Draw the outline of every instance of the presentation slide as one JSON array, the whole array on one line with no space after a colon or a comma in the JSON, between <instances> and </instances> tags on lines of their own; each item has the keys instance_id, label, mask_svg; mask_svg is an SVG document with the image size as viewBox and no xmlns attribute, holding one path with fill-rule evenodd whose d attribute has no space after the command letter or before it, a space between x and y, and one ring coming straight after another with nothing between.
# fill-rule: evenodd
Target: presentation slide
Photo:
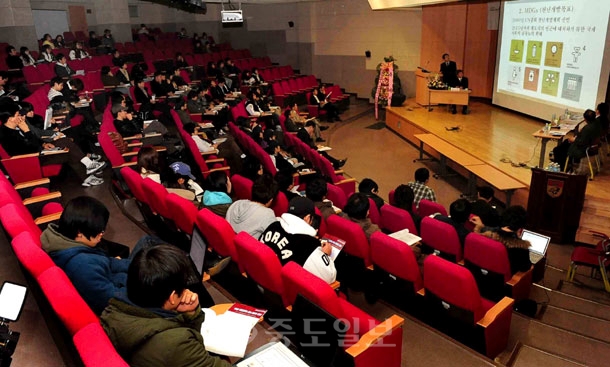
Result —
<instances>
[{"instance_id":1,"label":"presentation slide","mask_svg":"<svg viewBox=\"0 0 610 367\"><path fill-rule=\"evenodd\" d=\"M610 0L520 0L503 2L501 30L499 38L493 103L546 120L550 119L552 114L560 114L566 109L581 112L589 108L594 109L598 101L604 100L608 82L610 44L607 39L610 8Z\"/></svg>"}]
</instances>

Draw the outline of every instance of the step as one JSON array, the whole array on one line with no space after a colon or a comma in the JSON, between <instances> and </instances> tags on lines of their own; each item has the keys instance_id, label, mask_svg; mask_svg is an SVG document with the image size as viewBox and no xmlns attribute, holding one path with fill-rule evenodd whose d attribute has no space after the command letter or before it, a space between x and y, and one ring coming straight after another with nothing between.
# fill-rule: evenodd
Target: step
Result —
<instances>
[{"instance_id":1,"label":"step","mask_svg":"<svg viewBox=\"0 0 610 367\"><path fill-rule=\"evenodd\" d=\"M529 345L521 344L518 348L512 358L512 362L507 366L514 367L547 366L560 367L574 367L585 366L585 365L557 355L552 354L538 348L535 348Z\"/></svg>"},{"instance_id":2,"label":"step","mask_svg":"<svg viewBox=\"0 0 610 367\"><path fill-rule=\"evenodd\" d=\"M594 288L590 286L583 286L582 284L578 284L566 281L561 282L558 288L561 292L580 297L584 298L589 299L598 303L610 306L610 293L603 291L603 284L601 280L599 280L599 288ZM582 276L577 275L574 280L580 280Z\"/></svg>"},{"instance_id":3,"label":"step","mask_svg":"<svg viewBox=\"0 0 610 367\"><path fill-rule=\"evenodd\" d=\"M587 213L588 214L583 213L580 220L583 226L595 228L610 228L610 217L601 216L593 214Z\"/></svg>"},{"instance_id":4,"label":"step","mask_svg":"<svg viewBox=\"0 0 610 367\"><path fill-rule=\"evenodd\" d=\"M546 324L540 321L532 319L528 319L525 333L519 339L522 343L572 361L590 366L595 366L604 367L608 365L608 356L610 356L610 344L601 340L589 337L554 326ZM517 314L513 314L513 319L524 318ZM514 326L511 329L511 333L518 332Z\"/></svg>"},{"instance_id":5,"label":"step","mask_svg":"<svg viewBox=\"0 0 610 367\"><path fill-rule=\"evenodd\" d=\"M589 316L598 318L610 322L610 305L594 301L590 299L580 297L559 291L546 288L534 283L529 297L539 303L543 303L570 311L578 312Z\"/></svg>"},{"instance_id":6,"label":"step","mask_svg":"<svg viewBox=\"0 0 610 367\"><path fill-rule=\"evenodd\" d=\"M548 304L541 313L539 320L546 324L554 326L589 337L610 343L610 320L593 317L582 313L553 306Z\"/></svg>"}]
</instances>

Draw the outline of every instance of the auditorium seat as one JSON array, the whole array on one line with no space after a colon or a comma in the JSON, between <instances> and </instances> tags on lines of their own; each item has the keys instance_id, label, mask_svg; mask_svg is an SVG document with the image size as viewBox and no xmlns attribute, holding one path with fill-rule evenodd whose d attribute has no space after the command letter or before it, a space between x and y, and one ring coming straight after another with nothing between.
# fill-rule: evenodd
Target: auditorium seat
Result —
<instances>
[{"instance_id":1,"label":"auditorium seat","mask_svg":"<svg viewBox=\"0 0 610 367\"><path fill-rule=\"evenodd\" d=\"M455 228L449 224L440 221L429 217L423 217L420 226L420 236L424 244L431 247L434 251L435 254L454 262L458 262L462 261L463 255L462 247Z\"/></svg>"},{"instance_id":2,"label":"auditorium seat","mask_svg":"<svg viewBox=\"0 0 610 367\"><path fill-rule=\"evenodd\" d=\"M446 209L440 204L426 199L422 199L419 203L418 208L418 214L422 217L424 217L439 213L444 216L448 216Z\"/></svg>"},{"instance_id":3,"label":"auditorium seat","mask_svg":"<svg viewBox=\"0 0 610 367\"><path fill-rule=\"evenodd\" d=\"M253 182L249 179L238 174L234 174L236 175L231 176L232 190L235 198L241 200L251 200L252 196L252 190Z\"/></svg>"},{"instance_id":4,"label":"auditorium seat","mask_svg":"<svg viewBox=\"0 0 610 367\"><path fill-rule=\"evenodd\" d=\"M129 366L121 357L117 352L99 322L92 322L79 329L73 336L73 342L85 366L90 367L104 366L125 367Z\"/></svg>"},{"instance_id":5,"label":"auditorium seat","mask_svg":"<svg viewBox=\"0 0 610 367\"><path fill-rule=\"evenodd\" d=\"M573 281L576 271L578 267L586 267L591 269L591 277L596 270L600 273L606 292L610 292L610 283L608 273L610 270L610 238L603 233L592 231L595 237L601 238L594 248L583 246L575 247L571 255L571 261L566 276L566 280Z\"/></svg>"},{"instance_id":6,"label":"auditorium seat","mask_svg":"<svg viewBox=\"0 0 610 367\"><path fill-rule=\"evenodd\" d=\"M197 208L193 202L182 197L174 193L169 193L166 198L166 203L168 211L169 211L176 226L180 231L190 236L192 235L198 212Z\"/></svg>"},{"instance_id":7,"label":"auditorium seat","mask_svg":"<svg viewBox=\"0 0 610 367\"><path fill-rule=\"evenodd\" d=\"M279 191L274 199L270 208L274 211L276 217L280 217L280 216L288 211L289 206L289 202L286 196L283 192Z\"/></svg>"},{"instance_id":8,"label":"auditorium seat","mask_svg":"<svg viewBox=\"0 0 610 367\"><path fill-rule=\"evenodd\" d=\"M418 232L414 222L409 212L403 209L398 208L394 206L386 204L382 206L380 216L380 227L386 230L391 233L397 232L404 229L408 229L410 233L418 235Z\"/></svg>"},{"instance_id":9,"label":"auditorium seat","mask_svg":"<svg viewBox=\"0 0 610 367\"><path fill-rule=\"evenodd\" d=\"M42 250L39 237L37 237L29 231L24 231L15 237L14 237L11 243L14 252L16 256L25 269L31 274L33 278L38 278L38 276L51 267L55 266L54 262L44 250Z\"/></svg>"},{"instance_id":10,"label":"auditorium seat","mask_svg":"<svg viewBox=\"0 0 610 367\"><path fill-rule=\"evenodd\" d=\"M510 326L514 301L512 298L504 297L499 302L495 303L480 296L474 277L466 268L443 259L437 256L428 256L424 262L424 289L425 317L427 322L436 328L490 358L494 358L506 348L510 331Z\"/></svg>"},{"instance_id":11,"label":"auditorium seat","mask_svg":"<svg viewBox=\"0 0 610 367\"><path fill-rule=\"evenodd\" d=\"M532 281L533 267L526 272L518 272L512 275L510 266L508 254L505 246L499 242L476 233L471 233L466 237L464 249L464 259L465 267L471 271L477 283L479 291L483 297L496 302L505 296L509 296L517 301L528 298Z\"/></svg>"},{"instance_id":12,"label":"auditorium seat","mask_svg":"<svg viewBox=\"0 0 610 367\"><path fill-rule=\"evenodd\" d=\"M223 218L213 213L207 209L203 209L197 214L196 225L207 241L211 249L221 256L231 256L232 261L239 264L238 255L234 242L235 234L230 224Z\"/></svg>"},{"instance_id":13,"label":"auditorium seat","mask_svg":"<svg viewBox=\"0 0 610 367\"><path fill-rule=\"evenodd\" d=\"M333 214L326 219L327 226L326 230L328 234L338 237L346 242L344 248L335 262L339 281L348 286L355 289L359 289L364 286L368 273L367 268L372 264L369 243L362 228L357 224L348 219Z\"/></svg>"},{"instance_id":14,"label":"auditorium seat","mask_svg":"<svg viewBox=\"0 0 610 367\"><path fill-rule=\"evenodd\" d=\"M375 224L380 225L381 221L381 217L380 212L374 200L370 198L369 199L369 208L370 206L369 213L369 217L372 223Z\"/></svg>"}]
</instances>

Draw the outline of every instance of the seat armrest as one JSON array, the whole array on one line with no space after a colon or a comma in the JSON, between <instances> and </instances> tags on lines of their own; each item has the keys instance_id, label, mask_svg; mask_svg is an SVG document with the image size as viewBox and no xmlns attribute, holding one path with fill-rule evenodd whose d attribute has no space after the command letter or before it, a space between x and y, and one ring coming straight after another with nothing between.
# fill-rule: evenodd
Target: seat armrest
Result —
<instances>
[{"instance_id":1,"label":"seat armrest","mask_svg":"<svg viewBox=\"0 0 610 367\"><path fill-rule=\"evenodd\" d=\"M397 329L402 327L404 323L404 319L396 315L392 315L392 316L365 333L356 343L349 347L346 351L349 355L355 358L366 350L375 343L384 337L391 334ZM402 346L396 346L400 348Z\"/></svg>"},{"instance_id":2,"label":"seat armrest","mask_svg":"<svg viewBox=\"0 0 610 367\"><path fill-rule=\"evenodd\" d=\"M14 186L15 190L17 190L17 191L40 186L47 185L51 182L49 178L42 178L44 179L40 179L19 183L15 185Z\"/></svg>"},{"instance_id":3,"label":"seat armrest","mask_svg":"<svg viewBox=\"0 0 610 367\"><path fill-rule=\"evenodd\" d=\"M342 284L338 281L336 281L334 282L329 284L330 286L333 290L337 290L340 286Z\"/></svg>"},{"instance_id":4,"label":"seat armrest","mask_svg":"<svg viewBox=\"0 0 610 367\"><path fill-rule=\"evenodd\" d=\"M222 167L211 169L202 173L207 174L208 174L212 172L219 171L229 171L230 169L229 165L224 167Z\"/></svg>"},{"instance_id":5,"label":"seat armrest","mask_svg":"<svg viewBox=\"0 0 610 367\"><path fill-rule=\"evenodd\" d=\"M509 297L504 297L490 309L487 312L482 319L477 322L477 325L482 326L480 327L486 328L490 326L500 315L508 309L512 312L512 307L514 303L513 299Z\"/></svg>"},{"instance_id":6,"label":"seat armrest","mask_svg":"<svg viewBox=\"0 0 610 367\"><path fill-rule=\"evenodd\" d=\"M225 161L225 159L223 158L219 158L215 159L211 159L204 161L207 163L205 164L212 163L224 163Z\"/></svg>"},{"instance_id":7,"label":"seat armrest","mask_svg":"<svg viewBox=\"0 0 610 367\"><path fill-rule=\"evenodd\" d=\"M24 200L23 199L23 204L27 206L55 199L61 198L61 192L57 191L50 193L33 197L28 198Z\"/></svg>"},{"instance_id":8,"label":"seat armrest","mask_svg":"<svg viewBox=\"0 0 610 367\"><path fill-rule=\"evenodd\" d=\"M55 213L44 216L39 217L34 220L35 224L39 226L48 224L59 219L61 216L62 212L58 212L56 213Z\"/></svg>"},{"instance_id":9,"label":"seat armrest","mask_svg":"<svg viewBox=\"0 0 610 367\"><path fill-rule=\"evenodd\" d=\"M124 167L128 167L135 166L139 163L137 161L134 161L130 162L126 162L118 166L114 166L111 168L116 169L120 169Z\"/></svg>"}]
</instances>

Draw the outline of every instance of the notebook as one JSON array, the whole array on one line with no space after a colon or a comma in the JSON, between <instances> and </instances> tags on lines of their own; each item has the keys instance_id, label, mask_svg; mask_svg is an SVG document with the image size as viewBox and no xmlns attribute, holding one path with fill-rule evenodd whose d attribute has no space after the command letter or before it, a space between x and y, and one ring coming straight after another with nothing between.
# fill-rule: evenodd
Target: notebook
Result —
<instances>
[{"instance_id":1,"label":"notebook","mask_svg":"<svg viewBox=\"0 0 610 367\"><path fill-rule=\"evenodd\" d=\"M189 257L193 263L199 277L197 282L201 282L203 276L204 268L204 263L207 250L207 243L204 238L199 229L195 226L191 239L191 244L190 248Z\"/></svg>"},{"instance_id":2,"label":"notebook","mask_svg":"<svg viewBox=\"0 0 610 367\"><path fill-rule=\"evenodd\" d=\"M550 237L546 236L524 229L520 239L524 240L529 241L531 245L529 249L530 253L530 260L534 265L541 260L546 254L550 241Z\"/></svg>"}]
</instances>

